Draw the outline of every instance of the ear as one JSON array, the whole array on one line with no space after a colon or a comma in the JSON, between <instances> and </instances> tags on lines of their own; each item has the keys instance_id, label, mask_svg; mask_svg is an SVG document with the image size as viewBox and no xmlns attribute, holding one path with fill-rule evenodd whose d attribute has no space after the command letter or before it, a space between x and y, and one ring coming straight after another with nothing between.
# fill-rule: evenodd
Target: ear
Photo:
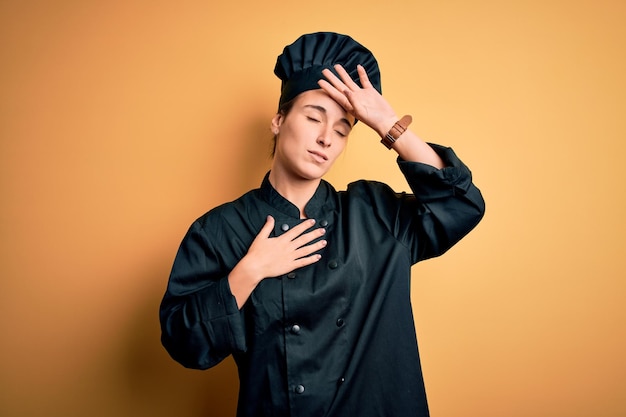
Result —
<instances>
[{"instance_id":1,"label":"ear","mask_svg":"<svg viewBox=\"0 0 626 417\"><path fill-rule=\"evenodd\" d=\"M284 119L284 117L281 113L278 113L272 118L271 123L271 130L274 135L276 135L279 133L280 127Z\"/></svg>"}]
</instances>

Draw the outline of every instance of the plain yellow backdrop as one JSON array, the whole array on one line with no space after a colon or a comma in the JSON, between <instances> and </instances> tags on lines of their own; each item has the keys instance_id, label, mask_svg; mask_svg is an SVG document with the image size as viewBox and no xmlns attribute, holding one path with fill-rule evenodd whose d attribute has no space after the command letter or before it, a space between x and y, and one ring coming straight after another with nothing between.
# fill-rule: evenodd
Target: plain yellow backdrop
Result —
<instances>
[{"instance_id":1,"label":"plain yellow backdrop","mask_svg":"<svg viewBox=\"0 0 626 417\"><path fill-rule=\"evenodd\" d=\"M325 30L348 33L371 49L380 62L384 93L399 114L413 114L413 130L426 140L452 146L470 168L487 201L487 214L476 230L444 256L415 266L412 295L428 395L433 417L616 417L626 415L625 256L626 163L626 3L618 0L528 1L247 1L4 1L0 4L0 414L5 417L162 416L193 417L234 416L238 384L232 359L207 372L186 370L168 358L159 341L158 307L178 244L191 221L209 209L258 186L269 165L270 121L278 102L279 82L272 73L277 54L302 33ZM356 126L347 149L327 178L339 189L359 177L385 181L399 191L408 189L395 165L395 158L365 126Z\"/></svg>"}]
</instances>

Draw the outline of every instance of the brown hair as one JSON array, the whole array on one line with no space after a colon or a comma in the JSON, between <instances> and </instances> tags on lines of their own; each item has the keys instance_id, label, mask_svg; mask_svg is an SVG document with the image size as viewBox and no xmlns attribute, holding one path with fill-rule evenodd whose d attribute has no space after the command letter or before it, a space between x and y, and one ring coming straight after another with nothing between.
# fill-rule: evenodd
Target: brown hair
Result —
<instances>
[{"instance_id":1,"label":"brown hair","mask_svg":"<svg viewBox=\"0 0 626 417\"><path fill-rule=\"evenodd\" d=\"M293 107L293 106L295 99L286 102L281 105L277 113L283 115L281 116L286 117L289 113ZM277 139L277 135L274 135L272 139L272 145L271 154L270 154L272 158L275 156L276 144Z\"/></svg>"}]
</instances>

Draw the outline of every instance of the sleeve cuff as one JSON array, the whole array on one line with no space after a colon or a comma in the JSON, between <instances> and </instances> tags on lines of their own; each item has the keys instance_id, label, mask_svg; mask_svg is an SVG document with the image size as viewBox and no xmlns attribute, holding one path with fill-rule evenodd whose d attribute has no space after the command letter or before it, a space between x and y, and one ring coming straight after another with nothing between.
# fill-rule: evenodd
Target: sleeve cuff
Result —
<instances>
[{"instance_id":1,"label":"sleeve cuff","mask_svg":"<svg viewBox=\"0 0 626 417\"><path fill-rule=\"evenodd\" d=\"M466 193L469 189L472 183L472 176L470 171L466 165L460 160L451 148L429 143L429 145L443 160L445 167L441 169L436 168L430 165L422 163L405 161L398 157L397 162L402 172L406 178L413 192L418 199L422 201L429 201Z\"/></svg>"},{"instance_id":2,"label":"sleeve cuff","mask_svg":"<svg viewBox=\"0 0 626 417\"><path fill-rule=\"evenodd\" d=\"M219 287L214 291L197 294L194 302L204 327L213 335L212 339L218 344L224 343L224 346L213 346L217 351L245 351L246 347L245 342L245 328L242 313L238 308L235 298L232 294L228 282L228 278L224 277L215 283Z\"/></svg>"}]
</instances>

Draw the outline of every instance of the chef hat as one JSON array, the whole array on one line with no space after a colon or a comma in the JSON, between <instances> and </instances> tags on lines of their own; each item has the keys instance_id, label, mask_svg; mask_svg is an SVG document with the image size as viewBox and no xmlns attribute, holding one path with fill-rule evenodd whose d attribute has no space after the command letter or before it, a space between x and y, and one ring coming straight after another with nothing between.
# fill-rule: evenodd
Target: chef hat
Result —
<instances>
[{"instance_id":1,"label":"chef hat","mask_svg":"<svg viewBox=\"0 0 626 417\"><path fill-rule=\"evenodd\" d=\"M336 74L333 66L340 63L355 82L361 86L357 70L357 64L363 65L371 83L377 91L381 92L380 72L376 59L369 50L348 36L331 32L319 32L302 35L293 43L285 47L282 54L278 57L274 72L281 81L281 94L279 102L279 108L285 103L293 99L302 92L319 88L318 81L324 78L320 71L327 68Z\"/></svg>"}]
</instances>

